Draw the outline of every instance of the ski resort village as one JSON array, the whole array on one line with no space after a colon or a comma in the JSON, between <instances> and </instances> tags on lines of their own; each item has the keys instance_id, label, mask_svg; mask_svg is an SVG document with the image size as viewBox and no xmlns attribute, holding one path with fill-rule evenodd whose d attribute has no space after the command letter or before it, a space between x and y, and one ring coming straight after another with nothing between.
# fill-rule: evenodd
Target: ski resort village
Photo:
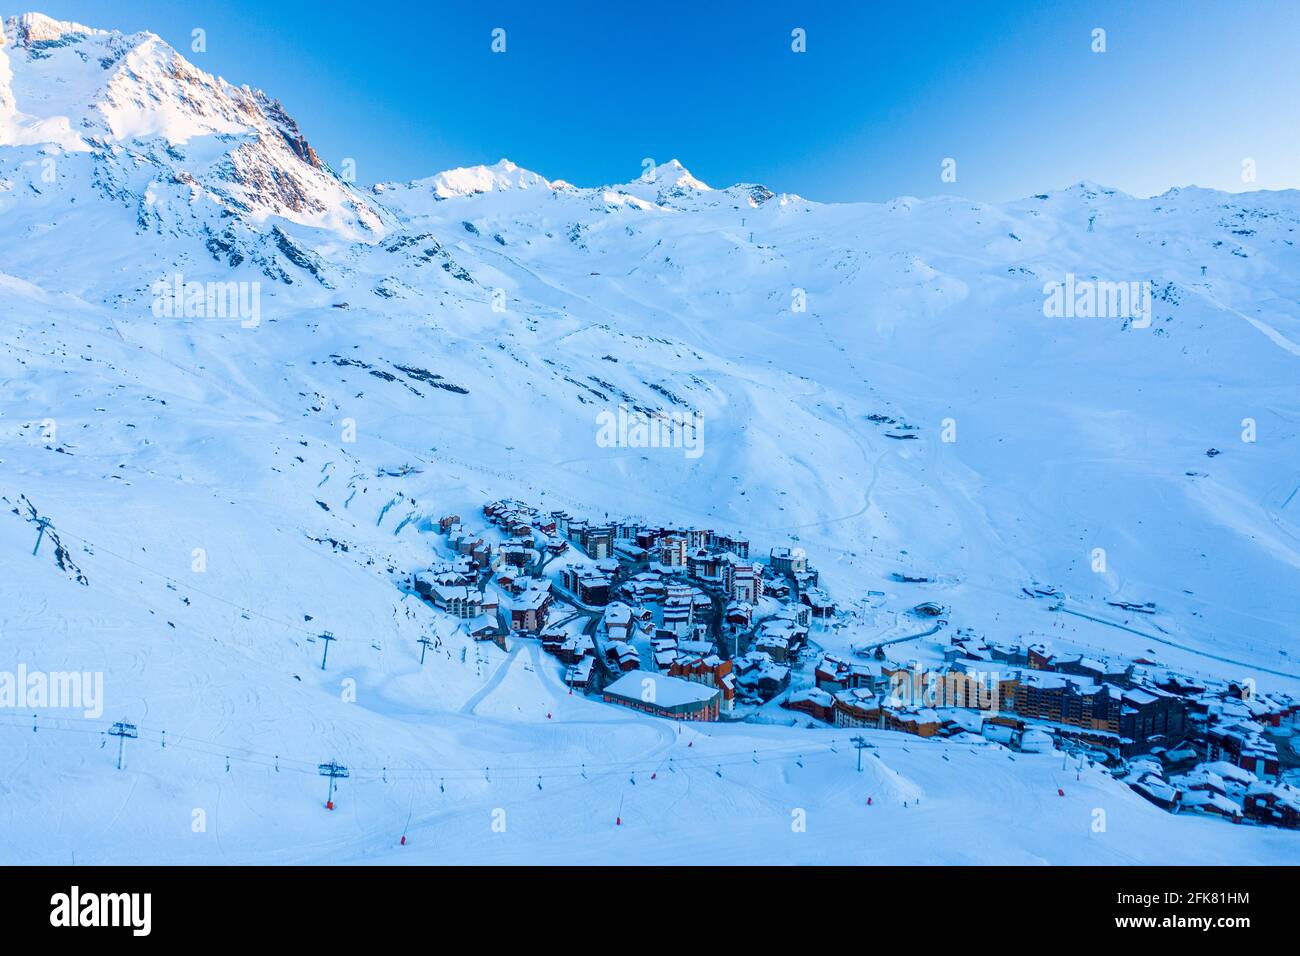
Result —
<instances>
[{"instance_id":1,"label":"ski resort village","mask_svg":"<svg viewBox=\"0 0 1300 956\"><path fill-rule=\"evenodd\" d=\"M640 520L598 521L560 511L545 513L517 500L487 502L471 521L453 513L437 520L439 558L398 584L459 623L466 636L507 651L519 642L534 642L555 659L570 692L675 721L779 721L794 725L883 730L1023 753L1062 752L1065 767L1101 766L1159 808L1269 826L1300 829L1300 757L1289 745L1300 724L1300 701L1286 693L1259 694L1250 680L1203 680L1166 667L1155 657L1099 658L1033 635L987 637L970 629L948 629L945 607L928 601L891 613L883 590L868 589L850 610L836 607L804 549L795 544L771 548L765 560L752 556L747 538L703 528L665 527ZM1030 601L1060 601L1057 589L1035 585L1023 589ZM926 578L897 573L895 585L926 584ZM852 737L855 748L872 748L861 734ZM823 643L848 649L827 654Z\"/></svg>"}]
</instances>

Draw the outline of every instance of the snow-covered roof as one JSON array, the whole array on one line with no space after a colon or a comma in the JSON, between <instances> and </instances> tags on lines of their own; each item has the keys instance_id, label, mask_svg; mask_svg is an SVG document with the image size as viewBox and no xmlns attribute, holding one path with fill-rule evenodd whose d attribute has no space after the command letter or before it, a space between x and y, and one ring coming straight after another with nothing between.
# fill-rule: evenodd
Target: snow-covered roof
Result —
<instances>
[{"instance_id":1,"label":"snow-covered roof","mask_svg":"<svg viewBox=\"0 0 1300 956\"><path fill-rule=\"evenodd\" d=\"M681 707L685 705L709 703L720 694L717 689L704 684L653 672L637 669L626 673L605 687L605 693L640 703L648 703L665 708Z\"/></svg>"}]
</instances>

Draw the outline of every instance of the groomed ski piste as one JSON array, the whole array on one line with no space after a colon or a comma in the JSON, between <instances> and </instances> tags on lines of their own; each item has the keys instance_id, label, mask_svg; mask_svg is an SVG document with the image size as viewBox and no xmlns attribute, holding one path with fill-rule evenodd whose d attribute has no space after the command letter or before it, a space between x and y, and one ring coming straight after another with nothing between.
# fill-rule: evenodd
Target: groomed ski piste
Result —
<instances>
[{"instance_id":1,"label":"groomed ski piste","mask_svg":"<svg viewBox=\"0 0 1300 956\"><path fill-rule=\"evenodd\" d=\"M1098 764L981 741L821 726L770 703L743 723L670 722L569 691L560 665L528 637L485 643L399 585L449 552L435 521L449 513L479 525L484 501L515 496L545 509L743 531L758 556L797 541L844 613L811 637L825 652L848 655L927 599L949 607L947 630L914 646L922 658L963 627L1000 641L1035 634L1081 652L1147 659L1207 679L1253 679L1259 691L1298 694L1300 331L1300 195L1179 189L1145 200L1086 183L1001 205L944 198L830 206L750 185L711 189L671 161L615 186L577 187L502 163L363 190L336 175L272 98L209 77L151 34L120 35L31 15L6 21L0 64L0 616L1 670L103 674L102 713L5 706L0 714L0 862L8 864L1294 864L1298 833L1158 809ZM1152 322L1045 316L1043 285L1070 276L1151 281ZM596 415L621 404L700 415L703 449L601 447ZM167 314L156 307L176 275L186 283L242 283L258 306L233 316ZM1064 604L1026 597L1034 580L1059 588ZM326 810L328 761L348 767ZM1153 603L1155 614L1132 614L1107 602ZM878 590L875 613L848 613Z\"/></svg>"}]
</instances>

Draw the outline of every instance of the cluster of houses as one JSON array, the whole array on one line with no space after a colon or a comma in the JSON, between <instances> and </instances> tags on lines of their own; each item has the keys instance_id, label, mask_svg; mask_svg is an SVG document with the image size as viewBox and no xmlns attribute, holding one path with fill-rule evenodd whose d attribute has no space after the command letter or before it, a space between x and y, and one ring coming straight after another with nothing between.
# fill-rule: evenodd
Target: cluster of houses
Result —
<instances>
[{"instance_id":1,"label":"cluster of houses","mask_svg":"<svg viewBox=\"0 0 1300 956\"><path fill-rule=\"evenodd\" d=\"M613 569L623 567L631 572L623 584L624 596L635 602L664 599L668 581L684 579L725 602L728 621L736 627L748 627L756 606L765 595L780 601L793 599L811 608L814 616L825 619L834 616L835 606L827 594L817 586L818 576L801 548L773 548L768 564L751 559L749 541L742 536L719 533L711 529L651 527L637 521L619 521L595 524L560 511L553 512L544 520L516 504L511 508L495 504L521 523L532 519L534 528L576 546L598 565L595 571L582 572L589 577L610 576ZM586 586L597 594L600 586L593 580Z\"/></svg>"},{"instance_id":2,"label":"cluster of houses","mask_svg":"<svg viewBox=\"0 0 1300 956\"><path fill-rule=\"evenodd\" d=\"M1139 662L1122 662L1079 655L1055 655L1046 642L1032 641L1009 645L969 636L955 638L944 654L948 668L965 673L978 673L999 664L999 710L1004 711L989 719L1022 730L1028 721L1047 726L1056 737L1076 740L1126 756L1169 746L1187 737L1190 726L1187 701L1159 685Z\"/></svg>"},{"instance_id":3,"label":"cluster of houses","mask_svg":"<svg viewBox=\"0 0 1300 956\"><path fill-rule=\"evenodd\" d=\"M782 706L843 728L872 728L898 730L925 737L948 736L964 731L964 727L952 721L944 721L934 707L905 701L901 695L894 694L893 666L851 662L827 654L817 664L814 671L814 685L791 694ZM912 676L900 666L898 672Z\"/></svg>"},{"instance_id":4,"label":"cluster of houses","mask_svg":"<svg viewBox=\"0 0 1300 956\"><path fill-rule=\"evenodd\" d=\"M475 640L492 639L499 635L498 615L499 602L480 587L478 564L470 555L462 555L450 561L441 562L428 570L411 575L411 589L426 601L444 612L462 620L467 631Z\"/></svg>"},{"instance_id":5,"label":"cluster of houses","mask_svg":"<svg viewBox=\"0 0 1300 956\"><path fill-rule=\"evenodd\" d=\"M1256 696L1242 683L1224 681L1211 688L1142 658L1129 663L1052 653L1046 643L998 644L971 637L955 637L944 653L944 663L923 667L917 663L858 662L827 656L816 666L814 687L786 705L850 727L853 720L882 718L868 707L864 719L863 706L874 697L881 708L959 708L980 711L985 720L1021 730L1032 723L1061 738L1081 741L1123 756L1166 750L1183 741L1197 741L1213 759L1224 759L1263 776L1276 776L1279 769L1276 746L1263 736L1265 728L1295 722L1300 703L1286 695Z\"/></svg>"},{"instance_id":6,"label":"cluster of houses","mask_svg":"<svg viewBox=\"0 0 1300 956\"><path fill-rule=\"evenodd\" d=\"M1154 803L1173 811L1189 810L1289 827L1300 826L1300 790L1282 781L1277 745L1265 736L1270 729L1298 729L1300 702L1285 694L1257 695L1245 682L1203 682L1168 670L1147 659L1122 662L1053 653L1045 642L1000 645L967 636L954 638L942 664L923 666L917 662L861 661L826 655L815 665L813 685L790 694L782 705L838 727L871 727L903 731L925 737L950 736L975 730L990 738L1032 749L1051 739L1077 742L1127 764L1129 785Z\"/></svg>"},{"instance_id":7,"label":"cluster of houses","mask_svg":"<svg viewBox=\"0 0 1300 956\"><path fill-rule=\"evenodd\" d=\"M1151 802L1171 812L1196 812L1222 817L1236 823L1248 820L1261 824L1300 830L1300 788L1277 780L1263 779L1235 763L1223 759L1202 761L1182 773L1173 773L1156 758L1144 758L1131 763L1125 780L1131 788Z\"/></svg>"},{"instance_id":8,"label":"cluster of houses","mask_svg":"<svg viewBox=\"0 0 1300 956\"><path fill-rule=\"evenodd\" d=\"M565 681L577 690L599 692L605 701L670 719L714 721L732 713L737 703L757 704L783 697L782 706L838 727L891 729L931 738L974 732L1030 751L1067 740L1127 763L1126 782L1150 801L1172 811L1194 811L1294 828L1300 826L1300 790L1281 781L1282 763L1268 730L1296 726L1300 703L1287 695L1256 695L1247 682L1197 680L1142 658L1127 661L1054 653L1047 641L991 642L967 630L953 636L939 664L856 659L825 655L814 665L812 685L790 692L791 676L814 622L837 614L802 547L772 548L767 563L751 560L748 540L697 528L654 528L628 521L594 524L559 511L545 514L515 500L485 504L484 517L500 531L496 545L452 514L438 521L454 556L412 576L412 590L437 608L460 619L472 637L500 639L509 632L537 635L544 649L566 665ZM591 622L583 634L548 624L553 602L564 599ZM573 549L586 558L562 567L554 581L542 572L548 561ZM943 615L937 606L917 614Z\"/></svg>"},{"instance_id":9,"label":"cluster of houses","mask_svg":"<svg viewBox=\"0 0 1300 956\"><path fill-rule=\"evenodd\" d=\"M513 630L539 634L544 649L566 664L565 680L573 687L592 691L601 682L606 700L627 704L620 692L627 674L652 674L663 688L682 681L696 686L652 701L635 694L635 707L678 719L687 713L709 719L731 713L737 701L758 705L781 695L789 685L792 663L807 641L811 621L835 616L835 605L818 583L818 573L800 547L773 548L767 564L751 559L749 540L709 529L653 527L632 520L595 523L558 511L543 514L521 502L501 499L484 505L484 515L507 539L493 551L478 536L464 531L458 516L449 516L440 527L486 555L484 561L470 567L496 569L496 581L504 593L499 612ZM552 598L569 601L583 614L602 613L594 633L574 634L561 627L547 627L546 611ZM584 560L571 560L555 575L555 594L531 567L540 569L554 556L579 553ZM749 637L745 653L738 653L742 635Z\"/></svg>"}]
</instances>

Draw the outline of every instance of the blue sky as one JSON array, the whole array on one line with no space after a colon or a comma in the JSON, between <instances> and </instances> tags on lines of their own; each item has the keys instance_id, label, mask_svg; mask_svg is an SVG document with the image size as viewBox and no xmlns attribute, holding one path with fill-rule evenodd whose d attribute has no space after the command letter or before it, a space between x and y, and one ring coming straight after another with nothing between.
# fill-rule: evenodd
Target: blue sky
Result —
<instances>
[{"instance_id":1,"label":"blue sky","mask_svg":"<svg viewBox=\"0 0 1300 956\"><path fill-rule=\"evenodd\" d=\"M885 200L901 195L953 194L992 200L1015 198L1089 179L1143 196L1188 183L1230 190L1300 187L1300 2L1261 0L1087 2L780 2L490 3L210 0L32 0L30 9L104 28L153 30L201 68L278 96L331 166L353 157L359 181L409 180L455 166L494 162L503 156L547 176L589 186L626 181L640 174L642 158L678 158L700 178L715 185L750 181L824 201ZM956 159L957 182L940 181L943 159ZM206 30L207 52L191 52L191 31ZM506 53L491 52L491 31L506 30ZM1093 29L1106 30L1106 53L1091 52ZM806 30L807 52L790 50L794 28ZM1242 182L1242 163L1254 159L1257 180Z\"/></svg>"}]
</instances>

